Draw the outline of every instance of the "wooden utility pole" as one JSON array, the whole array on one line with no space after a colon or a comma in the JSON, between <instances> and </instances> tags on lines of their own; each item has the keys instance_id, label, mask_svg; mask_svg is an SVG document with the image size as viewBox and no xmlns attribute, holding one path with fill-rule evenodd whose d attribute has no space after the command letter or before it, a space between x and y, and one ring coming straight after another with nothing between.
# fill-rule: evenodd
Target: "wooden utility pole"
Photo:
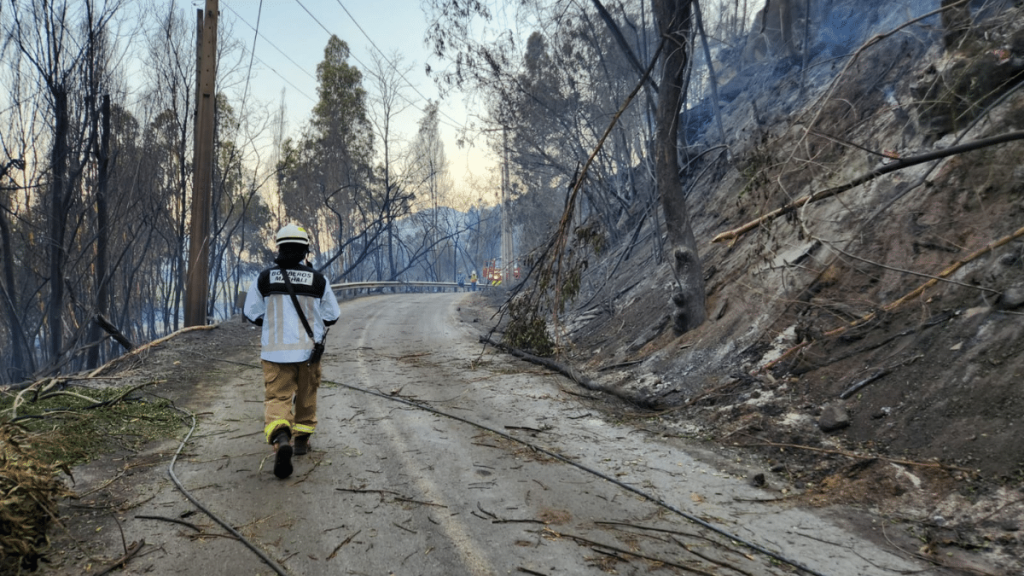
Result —
<instances>
[{"instance_id":1,"label":"wooden utility pole","mask_svg":"<svg viewBox=\"0 0 1024 576\"><path fill-rule=\"evenodd\" d=\"M185 327L206 325L209 266L209 240L213 163L216 59L218 0L206 0L206 11L197 11L197 94L195 126L193 190L185 310Z\"/></svg>"},{"instance_id":2,"label":"wooden utility pole","mask_svg":"<svg viewBox=\"0 0 1024 576\"><path fill-rule=\"evenodd\" d=\"M501 247L502 269L502 283L507 286L511 283L512 277L514 253L512 227L510 210L511 206L511 185L509 175L508 129L503 127L503 161L501 182L502 186L501 219Z\"/></svg>"}]
</instances>

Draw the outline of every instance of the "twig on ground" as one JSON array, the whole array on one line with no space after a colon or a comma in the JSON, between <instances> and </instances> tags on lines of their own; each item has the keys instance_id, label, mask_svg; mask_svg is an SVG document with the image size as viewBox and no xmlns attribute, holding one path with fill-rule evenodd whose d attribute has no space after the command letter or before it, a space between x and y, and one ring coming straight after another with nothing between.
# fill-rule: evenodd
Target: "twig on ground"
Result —
<instances>
[{"instance_id":1,"label":"twig on ground","mask_svg":"<svg viewBox=\"0 0 1024 576\"><path fill-rule=\"evenodd\" d=\"M592 540L583 537L565 533L559 533L549 530L552 534L560 537L572 539L589 545L613 551L617 553L674 567L685 571L690 572L704 576L716 576L713 573L667 560L649 556Z\"/></svg>"},{"instance_id":2,"label":"twig on ground","mask_svg":"<svg viewBox=\"0 0 1024 576\"><path fill-rule=\"evenodd\" d=\"M142 539L137 542L133 542L131 546L128 547L128 552L105 569L95 574L95 576L103 576L119 568L125 567L128 561L138 553L145 544L145 540Z\"/></svg>"},{"instance_id":3,"label":"twig on ground","mask_svg":"<svg viewBox=\"0 0 1024 576\"><path fill-rule=\"evenodd\" d=\"M106 482L100 486L86 492L82 494L78 495L78 500L86 497L105 488L122 477L127 472L127 468L120 471L117 475Z\"/></svg>"},{"instance_id":4,"label":"twig on ground","mask_svg":"<svg viewBox=\"0 0 1024 576\"><path fill-rule=\"evenodd\" d=\"M200 528L189 522L183 520L161 516L149 515L136 515L135 519L143 519L158 520L182 525L191 528L197 532L203 532Z\"/></svg>"},{"instance_id":5,"label":"twig on ground","mask_svg":"<svg viewBox=\"0 0 1024 576\"><path fill-rule=\"evenodd\" d=\"M741 569L733 565L723 561L715 559L711 557L693 549L691 545L685 543L673 536L668 536L672 541L683 548L688 552L708 562L739 573L748 576L753 576L750 572Z\"/></svg>"},{"instance_id":6,"label":"twig on ground","mask_svg":"<svg viewBox=\"0 0 1024 576\"><path fill-rule=\"evenodd\" d=\"M351 542L362 530L357 530L356 532L350 535L337 546L335 548L327 557L326 560L331 560L336 557L339 550L347 544Z\"/></svg>"},{"instance_id":7,"label":"twig on ground","mask_svg":"<svg viewBox=\"0 0 1024 576\"><path fill-rule=\"evenodd\" d=\"M922 462L899 459L889 458L877 455L864 455L841 450L826 449L794 444L784 443L779 443L763 440L759 442L746 444L736 444L736 446L743 447L757 447L762 446L788 448L838 455L854 459L869 460L875 459L897 464L909 466L931 468L937 468L947 470L954 470L974 474L978 471L969 469L945 464L938 462Z\"/></svg>"}]
</instances>

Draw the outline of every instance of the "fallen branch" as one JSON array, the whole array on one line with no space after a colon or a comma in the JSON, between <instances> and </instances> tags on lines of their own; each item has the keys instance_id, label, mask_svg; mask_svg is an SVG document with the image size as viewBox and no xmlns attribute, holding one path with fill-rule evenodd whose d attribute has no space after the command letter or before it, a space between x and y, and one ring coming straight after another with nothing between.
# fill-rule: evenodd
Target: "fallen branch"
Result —
<instances>
[{"instance_id":1,"label":"fallen branch","mask_svg":"<svg viewBox=\"0 0 1024 576\"><path fill-rule=\"evenodd\" d=\"M656 558L628 550L614 546L602 543L579 536L555 532L548 530L556 536L572 539L583 543L613 551L617 553L649 561L674 567L685 571L704 576L716 576L715 574L696 568L673 562L668 560Z\"/></svg>"},{"instance_id":2,"label":"fallen branch","mask_svg":"<svg viewBox=\"0 0 1024 576\"><path fill-rule=\"evenodd\" d=\"M682 542L677 538L669 535L669 538L688 552L710 563L739 573L745 576L754 576L750 573L724 561L718 560L696 550L689 544Z\"/></svg>"},{"instance_id":3,"label":"fallen branch","mask_svg":"<svg viewBox=\"0 0 1024 576\"><path fill-rule=\"evenodd\" d=\"M839 399L847 399L868 385L889 374L891 370L885 369L879 369L870 376L863 380L851 386L839 395Z\"/></svg>"},{"instance_id":4,"label":"fallen branch","mask_svg":"<svg viewBox=\"0 0 1024 576\"><path fill-rule=\"evenodd\" d=\"M902 297L882 307L881 311L888 312L922 295L924 291L951 275L970 262L1012 241L1024 236L1024 227L1022 227L1008 235L993 241L950 265L935 277L919 286ZM842 334L848 330L870 321L877 317L878 312L871 312L845 325L824 333L824 337L832 337ZM789 349L778 358L766 364L760 371L769 370L802 349L815 342L813 341L804 341Z\"/></svg>"},{"instance_id":5,"label":"fallen branch","mask_svg":"<svg viewBox=\"0 0 1024 576\"><path fill-rule=\"evenodd\" d=\"M937 468L947 470L954 470L974 474L978 471L965 468L943 464L939 462L921 462L889 458L877 455L863 455L845 451L812 447L808 446L784 443L777 443L769 441L762 441L757 443L743 444L735 444L739 447L776 447L797 449L843 456L854 459L869 460L877 459L895 464L899 464L909 466L929 468Z\"/></svg>"},{"instance_id":6,"label":"fallen branch","mask_svg":"<svg viewBox=\"0 0 1024 576\"><path fill-rule=\"evenodd\" d=\"M110 361L106 364L89 373L87 377L92 378L97 376L109 368L116 363L128 358L139 354L153 347L182 334L189 332L200 330L209 330L217 328L217 325L207 325L203 326L195 326L184 328L156 340L152 341Z\"/></svg>"},{"instance_id":7,"label":"fallen branch","mask_svg":"<svg viewBox=\"0 0 1024 576\"><path fill-rule=\"evenodd\" d=\"M101 328L109 334L128 351L133 351L136 347L134 343L133 343L105 317L101 314L97 314L94 319L94 322Z\"/></svg>"},{"instance_id":8,"label":"fallen branch","mask_svg":"<svg viewBox=\"0 0 1024 576\"><path fill-rule=\"evenodd\" d=\"M546 367L569 378L585 389L610 394L640 407L650 409L654 408L651 403L623 392L613 387L601 385L587 377L573 367L550 359L537 356L492 340L486 336L480 336L480 342L490 345L523 360Z\"/></svg>"},{"instance_id":9,"label":"fallen branch","mask_svg":"<svg viewBox=\"0 0 1024 576\"><path fill-rule=\"evenodd\" d=\"M938 283L942 279L949 276L970 262L1024 235L1024 227L1021 227L1011 234L996 240L973 252L964 258L955 262L942 271L937 277L926 282L901 298L886 305L881 309L887 312L921 295L924 291ZM824 335L828 336L838 334L850 328L871 320L877 315L873 312L851 323L847 326L838 328Z\"/></svg>"},{"instance_id":10,"label":"fallen branch","mask_svg":"<svg viewBox=\"0 0 1024 576\"><path fill-rule=\"evenodd\" d=\"M11 406L7 411L11 411L11 417L12 421L18 420L17 411L20 406L25 402L25 395L29 393L33 393L33 401L38 397L40 393L48 391L61 382L59 378L45 378L36 381L27 386L17 394ZM48 382L47 386L43 386L44 382Z\"/></svg>"},{"instance_id":11,"label":"fallen branch","mask_svg":"<svg viewBox=\"0 0 1024 576\"><path fill-rule=\"evenodd\" d=\"M712 239L712 243L730 240L734 241L744 234L808 204L832 197L866 183L883 175L926 162L1012 141L1024 139L1024 131L1016 131L914 156L899 159L889 164L882 165L867 173L844 184L804 196L743 225L731 230L719 234Z\"/></svg>"}]
</instances>

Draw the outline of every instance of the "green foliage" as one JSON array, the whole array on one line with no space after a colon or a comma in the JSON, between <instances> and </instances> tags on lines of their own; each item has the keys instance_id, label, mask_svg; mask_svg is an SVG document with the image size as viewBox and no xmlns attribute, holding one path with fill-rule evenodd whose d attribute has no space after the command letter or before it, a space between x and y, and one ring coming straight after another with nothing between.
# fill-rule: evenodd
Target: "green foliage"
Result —
<instances>
[{"instance_id":1,"label":"green foliage","mask_svg":"<svg viewBox=\"0 0 1024 576\"><path fill-rule=\"evenodd\" d=\"M547 324L541 316L537 307L532 305L529 298L520 296L511 300L508 305L510 320L504 334L504 343L512 347L529 351L539 356L550 356L554 354L555 347L548 333Z\"/></svg>"},{"instance_id":2,"label":"green foliage","mask_svg":"<svg viewBox=\"0 0 1024 576\"><path fill-rule=\"evenodd\" d=\"M363 76L359 69L347 62L350 54L347 43L332 35L324 51L324 59L317 67L318 90L319 99L313 109L310 125L297 140L285 139L277 167L279 193L288 218L309 225L358 211L359 193L369 188L372 179L371 166L373 139L367 113L366 90L362 87Z\"/></svg>"},{"instance_id":3,"label":"green foliage","mask_svg":"<svg viewBox=\"0 0 1024 576\"><path fill-rule=\"evenodd\" d=\"M607 238L595 221L580 227L575 230L575 236L578 245L584 246L590 248L595 255L601 255L604 249Z\"/></svg>"},{"instance_id":4,"label":"green foliage","mask_svg":"<svg viewBox=\"0 0 1024 576\"><path fill-rule=\"evenodd\" d=\"M57 501L73 494L57 474L61 471L69 475L71 466L89 461L114 448L138 448L141 444L157 439L175 436L182 426L179 414L171 408L167 400L147 401L122 399L131 388L123 387L100 390L76 388L44 394L36 402L29 392L23 395L26 401L18 406L18 418L28 417L16 423L8 421L0 423L0 571L5 574L34 569L46 544L46 528L57 513ZM16 396L8 394L0 398L0 413L9 414Z\"/></svg>"},{"instance_id":5,"label":"green foliage","mask_svg":"<svg viewBox=\"0 0 1024 576\"><path fill-rule=\"evenodd\" d=\"M100 390L70 388L65 392L72 392L78 396L67 394L50 395L42 400L21 405L18 409L18 417L27 416L31 418L21 421L26 432L46 433L51 440L36 447L35 456L47 462L65 464L71 466L87 462L107 450L115 448L137 448L148 441L173 436L181 427L180 415L164 400L153 401L124 399L108 406L89 408L95 402L113 401L126 392L128 388L112 388ZM0 404L0 412L7 410L12 404L13 396L6 396Z\"/></svg>"},{"instance_id":6,"label":"green foliage","mask_svg":"<svg viewBox=\"0 0 1024 576\"><path fill-rule=\"evenodd\" d=\"M583 276L589 265L586 255L599 254L605 249L606 237L598 223L590 222L574 229L572 246L563 251L561 259L551 252L540 255L533 254L523 259L526 267L534 270L531 276L532 286L510 299L505 308L510 319L503 341L509 346L532 351L540 356L553 356L559 347L552 339L545 317L550 313L554 317L565 312L566 304L576 300L582 288Z\"/></svg>"}]
</instances>

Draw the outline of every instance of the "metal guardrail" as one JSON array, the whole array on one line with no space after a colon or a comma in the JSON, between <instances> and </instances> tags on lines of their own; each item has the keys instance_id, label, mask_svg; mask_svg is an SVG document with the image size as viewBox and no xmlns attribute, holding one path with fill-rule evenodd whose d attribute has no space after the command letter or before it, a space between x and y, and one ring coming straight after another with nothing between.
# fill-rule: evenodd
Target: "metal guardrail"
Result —
<instances>
[{"instance_id":1,"label":"metal guardrail","mask_svg":"<svg viewBox=\"0 0 1024 576\"><path fill-rule=\"evenodd\" d=\"M473 291L471 285L467 283L461 286L457 283L453 282L437 282L415 281L410 282L396 281L375 281L373 282L356 282L332 284L331 289L336 293L350 291L366 290L367 293L376 290L391 288L396 292L400 291L405 293L409 289L432 288L451 289L454 291ZM491 288L491 286L477 284L476 289Z\"/></svg>"}]
</instances>

